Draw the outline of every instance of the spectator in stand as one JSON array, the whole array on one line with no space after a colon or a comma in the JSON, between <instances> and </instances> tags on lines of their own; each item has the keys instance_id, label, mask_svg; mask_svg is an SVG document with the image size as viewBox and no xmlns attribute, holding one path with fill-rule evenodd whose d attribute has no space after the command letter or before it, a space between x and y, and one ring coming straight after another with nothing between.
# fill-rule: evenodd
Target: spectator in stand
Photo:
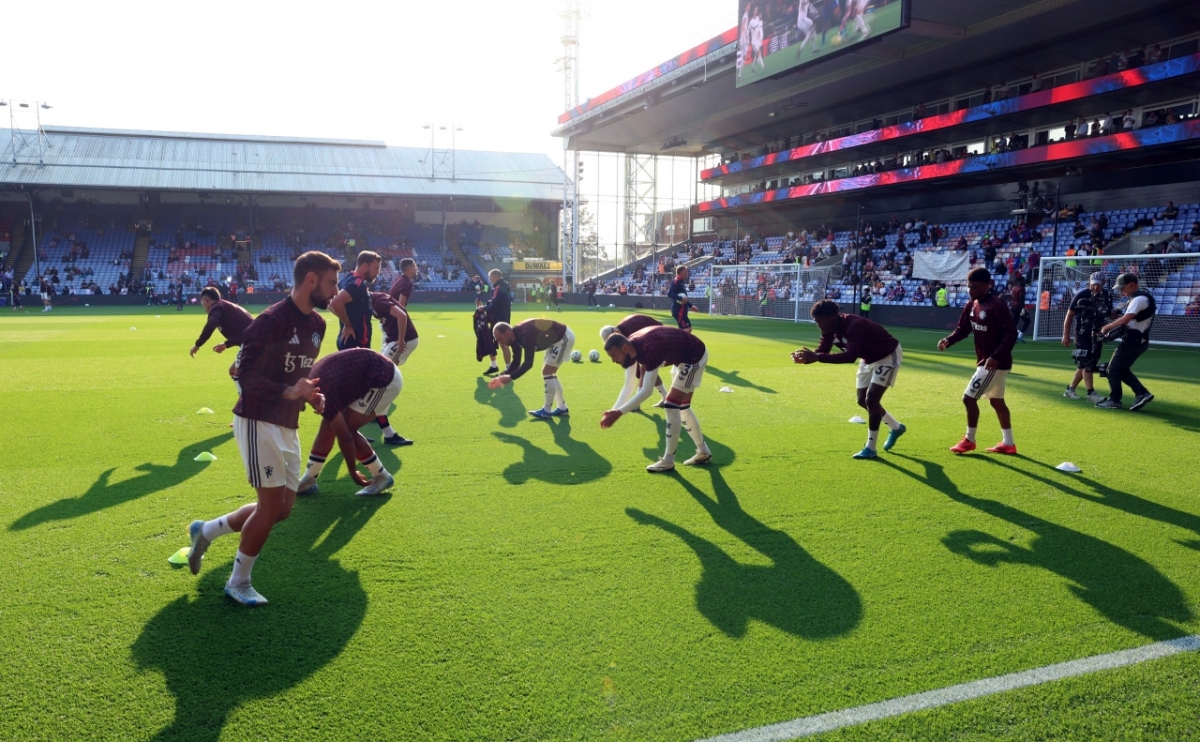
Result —
<instances>
[{"instance_id":1,"label":"spectator in stand","mask_svg":"<svg viewBox=\"0 0 1200 742\"><path fill-rule=\"evenodd\" d=\"M1195 221L1191 230L1189 236L1195 238L1200 236L1200 221Z\"/></svg>"},{"instance_id":2,"label":"spectator in stand","mask_svg":"<svg viewBox=\"0 0 1200 742\"><path fill-rule=\"evenodd\" d=\"M1178 218L1179 212L1178 207L1175 206L1172 201L1168 201L1166 207L1163 212L1159 215L1159 219L1166 220L1173 220Z\"/></svg>"},{"instance_id":3,"label":"spectator in stand","mask_svg":"<svg viewBox=\"0 0 1200 742\"><path fill-rule=\"evenodd\" d=\"M1106 112L1100 122L1100 130L1102 134L1106 135L1114 133L1113 124L1113 120L1109 112Z\"/></svg>"},{"instance_id":4,"label":"spectator in stand","mask_svg":"<svg viewBox=\"0 0 1200 742\"><path fill-rule=\"evenodd\" d=\"M1042 81L1037 73L1033 73L1030 82L1030 93L1035 93L1042 90Z\"/></svg>"},{"instance_id":5,"label":"spectator in stand","mask_svg":"<svg viewBox=\"0 0 1200 742\"><path fill-rule=\"evenodd\" d=\"M1164 50L1162 50L1158 44L1154 44L1150 49L1147 60L1148 64L1152 64L1162 62L1166 60L1166 55Z\"/></svg>"},{"instance_id":6,"label":"spectator in stand","mask_svg":"<svg viewBox=\"0 0 1200 742\"><path fill-rule=\"evenodd\" d=\"M1121 124L1122 131L1128 132L1134 130L1135 124L1136 122L1131 109L1127 109L1123 114Z\"/></svg>"},{"instance_id":7,"label":"spectator in stand","mask_svg":"<svg viewBox=\"0 0 1200 742\"><path fill-rule=\"evenodd\" d=\"M1200 296L1195 296L1190 300L1185 309L1185 316L1200 316Z\"/></svg>"},{"instance_id":8,"label":"spectator in stand","mask_svg":"<svg viewBox=\"0 0 1200 742\"><path fill-rule=\"evenodd\" d=\"M1065 139L1068 141L1072 141L1076 136L1078 126L1077 119L1073 118L1068 121L1065 127Z\"/></svg>"}]
</instances>

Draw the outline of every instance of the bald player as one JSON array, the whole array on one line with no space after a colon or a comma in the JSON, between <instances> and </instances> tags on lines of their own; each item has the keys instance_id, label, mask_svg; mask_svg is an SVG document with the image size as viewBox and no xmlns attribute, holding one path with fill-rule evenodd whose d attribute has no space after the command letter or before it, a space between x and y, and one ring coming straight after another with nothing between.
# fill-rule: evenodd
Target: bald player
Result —
<instances>
[{"instance_id":1,"label":"bald player","mask_svg":"<svg viewBox=\"0 0 1200 742\"><path fill-rule=\"evenodd\" d=\"M370 349L358 348L344 350L317 361L309 377L321 379L325 403L321 414L323 419L311 449L306 471L297 488L297 495L317 494L317 481L336 438L352 477L363 488L356 492L356 496L374 496L382 493L394 485L394 478L387 472L366 439L356 431L372 421L380 410L386 410L399 395L404 383L399 369L392 360ZM369 482L358 473L354 460L366 467L373 477Z\"/></svg>"},{"instance_id":2,"label":"bald player","mask_svg":"<svg viewBox=\"0 0 1200 742\"><path fill-rule=\"evenodd\" d=\"M213 346L213 351L219 354L230 348L237 347L242 344L244 332L254 320L248 311L233 303L221 299L218 289L214 287L205 287L200 294L200 302L207 314L207 321L200 335L190 350L190 354L193 358L201 347L207 342L215 330L219 330L226 341ZM239 389L237 363L230 366L230 376Z\"/></svg>"},{"instance_id":3,"label":"bald player","mask_svg":"<svg viewBox=\"0 0 1200 742\"><path fill-rule=\"evenodd\" d=\"M615 326L609 325L600 329L600 337L604 343L614 332L628 337L639 330L654 326L662 326L660 322L644 314L631 314L623 319ZM619 408L637 392L641 377L645 373L640 364L634 364L625 369L625 383L613 409ZM654 386L661 396L660 401L653 406L661 409L665 403L667 392L657 371L654 375Z\"/></svg>"},{"instance_id":4,"label":"bald player","mask_svg":"<svg viewBox=\"0 0 1200 742\"><path fill-rule=\"evenodd\" d=\"M546 400L542 409L529 411L534 418L543 419L568 414L561 383L557 377L558 369L570 355L575 339L573 332L564 324L544 319L528 319L515 326L502 322L494 325L493 334L499 347L512 350L512 361L504 373L489 382L489 388L495 390L515 380L532 368L535 352L545 351L544 364L542 370Z\"/></svg>"},{"instance_id":5,"label":"bald player","mask_svg":"<svg viewBox=\"0 0 1200 742\"><path fill-rule=\"evenodd\" d=\"M626 368L639 363L645 370L638 393L620 407L602 413L601 428L611 428L621 416L639 407L653 392L652 374L657 375L657 370L666 365L671 365L673 382L664 404L666 415L666 440L664 454L657 462L646 467L649 472L670 472L676 467L674 460L682 426L688 431L696 446L696 454L683 463L690 466L710 463L712 455L702 435L699 422L691 408L692 395L699 387L708 358L705 344L693 335L680 329L659 326L645 328L628 337L618 333L612 333L605 343L605 349L612 361Z\"/></svg>"}]
</instances>

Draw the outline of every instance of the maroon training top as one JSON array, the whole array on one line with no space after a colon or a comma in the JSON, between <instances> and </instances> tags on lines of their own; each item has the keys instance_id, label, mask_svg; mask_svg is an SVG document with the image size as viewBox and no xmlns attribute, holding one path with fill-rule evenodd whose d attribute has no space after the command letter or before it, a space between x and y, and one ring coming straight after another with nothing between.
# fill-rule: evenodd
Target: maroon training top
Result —
<instances>
[{"instance_id":1,"label":"maroon training top","mask_svg":"<svg viewBox=\"0 0 1200 742\"><path fill-rule=\"evenodd\" d=\"M406 302L410 300L414 288L412 280L404 274L400 274L391 287L389 291L390 296L398 301L401 296L404 296Z\"/></svg>"},{"instance_id":2,"label":"maroon training top","mask_svg":"<svg viewBox=\"0 0 1200 742\"><path fill-rule=\"evenodd\" d=\"M679 329L663 326L651 326L636 332L628 338L637 351L637 362L648 372L664 366L698 363L706 351L704 343L695 336Z\"/></svg>"},{"instance_id":3,"label":"maroon training top","mask_svg":"<svg viewBox=\"0 0 1200 742\"><path fill-rule=\"evenodd\" d=\"M393 307L400 307L399 302L388 294L380 292L371 292L372 311L381 324L385 343L396 342L398 331L398 321L391 311ZM418 335L410 314L406 326L405 343L417 339ZM402 306L401 310L408 314Z\"/></svg>"},{"instance_id":4,"label":"maroon training top","mask_svg":"<svg viewBox=\"0 0 1200 742\"><path fill-rule=\"evenodd\" d=\"M242 345L243 334L254 318L248 311L235 304L225 300L218 300L211 308L208 314L206 324L195 344L197 347L202 346L208 341L214 330L219 330L226 340L225 344L228 348Z\"/></svg>"},{"instance_id":5,"label":"maroon training top","mask_svg":"<svg viewBox=\"0 0 1200 742\"><path fill-rule=\"evenodd\" d=\"M388 386L395 377L396 366L390 359L371 349L359 348L350 348L325 357L315 364L309 374L309 378L320 379L319 386L325 397L324 418L331 420L353 403L362 398L370 391Z\"/></svg>"},{"instance_id":6,"label":"maroon training top","mask_svg":"<svg viewBox=\"0 0 1200 742\"><path fill-rule=\"evenodd\" d=\"M647 327L662 326L662 323L647 315L634 313L621 320L615 327L617 332L623 335L627 338L638 331Z\"/></svg>"},{"instance_id":7,"label":"maroon training top","mask_svg":"<svg viewBox=\"0 0 1200 742\"><path fill-rule=\"evenodd\" d=\"M996 359L998 370L1010 370L1013 364L1012 351L1017 339L1017 329L1010 310L994 291L981 301L969 301L964 308L956 329L944 339L951 345L964 339L973 332L977 361L980 365L989 357Z\"/></svg>"},{"instance_id":8,"label":"maroon training top","mask_svg":"<svg viewBox=\"0 0 1200 742\"><path fill-rule=\"evenodd\" d=\"M899 346L899 342L884 329L881 325L866 318L854 315L839 314L839 321L833 333L823 334L816 351L820 363L850 363L860 359L867 364L872 364L888 356ZM829 352L835 345L844 352L833 354Z\"/></svg>"},{"instance_id":9,"label":"maroon training top","mask_svg":"<svg viewBox=\"0 0 1200 742\"><path fill-rule=\"evenodd\" d=\"M287 388L308 375L318 356L326 325L325 320L315 311L305 316L289 297L265 309L246 329L236 363L243 392L232 412L239 416L292 429L298 429L299 415L305 404L302 400L285 400L282 395Z\"/></svg>"}]
</instances>

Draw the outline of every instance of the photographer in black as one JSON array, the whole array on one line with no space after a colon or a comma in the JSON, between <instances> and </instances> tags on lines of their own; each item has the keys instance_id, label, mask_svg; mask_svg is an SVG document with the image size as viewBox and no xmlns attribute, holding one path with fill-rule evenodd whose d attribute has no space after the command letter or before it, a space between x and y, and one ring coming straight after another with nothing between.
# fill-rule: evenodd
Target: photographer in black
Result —
<instances>
[{"instance_id":1,"label":"photographer in black","mask_svg":"<svg viewBox=\"0 0 1200 742\"><path fill-rule=\"evenodd\" d=\"M1094 389L1094 373L1098 370L1103 346L1100 330L1104 324L1113 318L1113 300L1111 292L1105 285L1105 275L1099 271L1090 276L1087 287L1076 293L1069 304L1063 328L1062 345L1070 348L1072 328L1074 332L1076 350L1071 354L1078 367L1073 378L1062 395L1069 399L1079 399L1076 389L1081 381L1085 382L1088 401L1096 405L1102 399Z\"/></svg>"},{"instance_id":2,"label":"photographer in black","mask_svg":"<svg viewBox=\"0 0 1200 742\"><path fill-rule=\"evenodd\" d=\"M1156 301L1149 291L1140 288L1138 276L1132 272L1119 275L1114 288L1130 299L1123 315L1100 329L1106 340L1119 336L1123 338L1106 367L1100 366L1101 374L1108 377L1111 389L1109 397L1095 405L1101 409L1122 409L1122 383L1128 384L1136 397L1129 410L1139 410L1155 398L1130 370L1132 366L1148 347L1151 328L1156 311Z\"/></svg>"}]
</instances>

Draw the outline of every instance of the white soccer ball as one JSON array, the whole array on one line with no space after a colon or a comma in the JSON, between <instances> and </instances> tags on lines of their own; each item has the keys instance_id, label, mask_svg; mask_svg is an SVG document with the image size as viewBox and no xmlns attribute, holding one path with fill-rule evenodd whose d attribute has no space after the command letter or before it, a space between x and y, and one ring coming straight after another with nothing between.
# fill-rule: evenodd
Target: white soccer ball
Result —
<instances>
[{"instance_id":1,"label":"white soccer ball","mask_svg":"<svg viewBox=\"0 0 1200 742\"><path fill-rule=\"evenodd\" d=\"M580 362L582 359L582 353L578 350L574 350L571 354L571 360L574 362Z\"/></svg>"},{"instance_id":2,"label":"white soccer ball","mask_svg":"<svg viewBox=\"0 0 1200 742\"><path fill-rule=\"evenodd\" d=\"M599 351L593 349L589 352L588 356L590 361L594 362L598 362L600 359L600 355Z\"/></svg>"}]
</instances>

